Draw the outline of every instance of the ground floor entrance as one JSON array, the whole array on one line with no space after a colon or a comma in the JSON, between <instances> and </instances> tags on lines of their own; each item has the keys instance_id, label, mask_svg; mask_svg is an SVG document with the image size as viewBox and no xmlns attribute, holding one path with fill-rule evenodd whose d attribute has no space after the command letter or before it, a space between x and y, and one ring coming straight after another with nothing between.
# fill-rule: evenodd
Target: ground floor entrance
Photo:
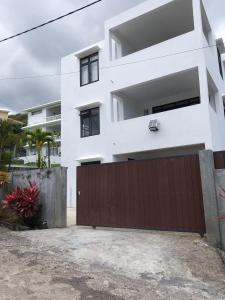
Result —
<instances>
[{"instance_id":1,"label":"ground floor entrance","mask_svg":"<svg viewBox=\"0 0 225 300\"><path fill-rule=\"evenodd\" d=\"M199 160L198 155L193 154L183 156L144 160L130 160L126 162L111 163L107 164L82 166L77 168L77 224L88 226L104 226L128 228L153 229L160 230L183 231L205 233L205 225L200 173Z\"/></svg>"}]
</instances>

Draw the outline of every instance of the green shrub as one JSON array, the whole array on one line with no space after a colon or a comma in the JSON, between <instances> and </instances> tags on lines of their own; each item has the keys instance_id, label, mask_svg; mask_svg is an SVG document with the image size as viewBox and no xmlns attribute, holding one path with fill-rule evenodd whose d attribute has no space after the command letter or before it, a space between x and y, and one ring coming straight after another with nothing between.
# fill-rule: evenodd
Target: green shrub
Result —
<instances>
[{"instance_id":1,"label":"green shrub","mask_svg":"<svg viewBox=\"0 0 225 300\"><path fill-rule=\"evenodd\" d=\"M12 163L14 165L24 165L24 160L20 159L16 159L18 160L13 160Z\"/></svg>"},{"instance_id":2,"label":"green shrub","mask_svg":"<svg viewBox=\"0 0 225 300\"><path fill-rule=\"evenodd\" d=\"M6 222L12 224L22 224L22 219L16 215L17 214L8 209L4 209L0 207L0 223L1 221Z\"/></svg>"},{"instance_id":3,"label":"green shrub","mask_svg":"<svg viewBox=\"0 0 225 300\"><path fill-rule=\"evenodd\" d=\"M51 164L52 169L53 168L62 166L59 164Z\"/></svg>"}]
</instances>

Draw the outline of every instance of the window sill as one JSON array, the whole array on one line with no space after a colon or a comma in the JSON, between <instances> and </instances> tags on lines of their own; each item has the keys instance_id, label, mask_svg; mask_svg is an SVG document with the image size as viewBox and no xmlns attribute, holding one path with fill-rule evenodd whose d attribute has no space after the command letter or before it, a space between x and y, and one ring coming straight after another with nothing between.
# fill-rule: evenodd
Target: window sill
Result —
<instances>
[{"instance_id":1,"label":"window sill","mask_svg":"<svg viewBox=\"0 0 225 300\"><path fill-rule=\"evenodd\" d=\"M87 136L80 136L81 140L82 139L93 137L98 136L101 134L99 133L97 134L95 134Z\"/></svg>"},{"instance_id":2,"label":"window sill","mask_svg":"<svg viewBox=\"0 0 225 300\"><path fill-rule=\"evenodd\" d=\"M84 87L95 83L99 81L99 80L100 79L96 80L95 81L84 84L80 84L80 87Z\"/></svg>"},{"instance_id":3,"label":"window sill","mask_svg":"<svg viewBox=\"0 0 225 300\"><path fill-rule=\"evenodd\" d=\"M91 108L100 107L103 103L99 101L94 101L96 102L90 102L85 104L81 104L75 107L76 110L80 111L85 110Z\"/></svg>"}]
</instances>

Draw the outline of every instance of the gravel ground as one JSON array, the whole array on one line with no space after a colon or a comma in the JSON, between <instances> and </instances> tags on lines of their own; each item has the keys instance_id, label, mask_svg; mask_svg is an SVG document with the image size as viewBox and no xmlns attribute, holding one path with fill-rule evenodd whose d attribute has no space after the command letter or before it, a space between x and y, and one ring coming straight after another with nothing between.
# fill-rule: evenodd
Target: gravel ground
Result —
<instances>
[{"instance_id":1,"label":"gravel ground","mask_svg":"<svg viewBox=\"0 0 225 300\"><path fill-rule=\"evenodd\" d=\"M99 300L148 299L225 299L225 269L219 254L197 235L143 231L108 230L71 227L66 229L59 229L23 232L11 232L0 228L0 300L50 300L95 299Z\"/></svg>"}]
</instances>

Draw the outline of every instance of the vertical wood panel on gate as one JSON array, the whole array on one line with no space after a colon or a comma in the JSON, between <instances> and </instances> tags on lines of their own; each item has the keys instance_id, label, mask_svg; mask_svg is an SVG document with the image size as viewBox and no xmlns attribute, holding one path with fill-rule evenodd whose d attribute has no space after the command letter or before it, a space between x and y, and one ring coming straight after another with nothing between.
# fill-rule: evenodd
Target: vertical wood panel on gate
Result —
<instances>
[{"instance_id":1,"label":"vertical wood panel on gate","mask_svg":"<svg viewBox=\"0 0 225 300\"><path fill-rule=\"evenodd\" d=\"M203 206L199 162L198 155L186 156L127 162L85 166L77 168L77 186L78 190L77 211L77 224L87 226L103 226L132 228L198 232L205 233L204 209Z\"/></svg>"}]
</instances>

